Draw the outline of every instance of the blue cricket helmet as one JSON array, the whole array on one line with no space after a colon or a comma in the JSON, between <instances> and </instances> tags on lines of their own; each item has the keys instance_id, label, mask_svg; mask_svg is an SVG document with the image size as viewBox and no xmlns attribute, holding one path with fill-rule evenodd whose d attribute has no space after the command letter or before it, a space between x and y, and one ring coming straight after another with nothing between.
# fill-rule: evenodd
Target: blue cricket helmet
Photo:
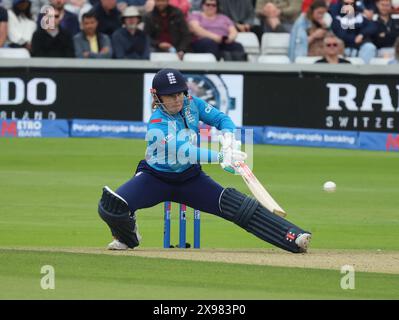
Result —
<instances>
[{"instance_id":1,"label":"blue cricket helmet","mask_svg":"<svg viewBox=\"0 0 399 320\"><path fill-rule=\"evenodd\" d=\"M155 89L155 93L158 95L169 95L186 91L188 91L188 86L187 88L186 80L180 71L170 68L166 68L161 70L154 76L152 84L152 89Z\"/></svg>"}]
</instances>

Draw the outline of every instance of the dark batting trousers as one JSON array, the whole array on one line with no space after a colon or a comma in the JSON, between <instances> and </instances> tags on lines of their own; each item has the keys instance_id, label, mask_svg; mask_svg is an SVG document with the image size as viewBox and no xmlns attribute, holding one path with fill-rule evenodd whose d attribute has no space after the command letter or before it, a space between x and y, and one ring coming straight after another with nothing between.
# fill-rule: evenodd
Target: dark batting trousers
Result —
<instances>
[{"instance_id":1,"label":"dark batting trousers","mask_svg":"<svg viewBox=\"0 0 399 320\"><path fill-rule=\"evenodd\" d=\"M220 196L224 188L217 183L201 170L201 165L194 165L182 173L167 173L158 171L150 167L143 159L138 166L134 177L129 180L115 191L116 193L126 200L132 213L139 209L151 207L163 202L168 201L184 204L195 209L220 216L221 215L219 203Z\"/></svg>"}]
</instances>

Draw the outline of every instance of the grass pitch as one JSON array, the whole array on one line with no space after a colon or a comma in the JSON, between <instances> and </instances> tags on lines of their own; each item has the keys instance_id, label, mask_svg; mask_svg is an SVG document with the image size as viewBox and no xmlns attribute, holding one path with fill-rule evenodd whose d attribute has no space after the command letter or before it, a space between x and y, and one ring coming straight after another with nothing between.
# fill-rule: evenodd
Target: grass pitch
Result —
<instances>
[{"instance_id":1,"label":"grass pitch","mask_svg":"<svg viewBox=\"0 0 399 320\"><path fill-rule=\"evenodd\" d=\"M97 204L103 184L115 189L132 176L138 161L144 157L145 141L106 139L0 139L0 252L0 289L0 298L44 299L48 298L67 299L113 298L150 299L293 299L382 298L399 299L399 275L356 272L356 290L341 290L339 270L320 270L205 262L158 259L133 256L117 256L54 252L38 252L28 249L33 247L46 248L68 247L85 248L103 248L110 240L109 230L97 215ZM313 233L312 249L342 249L397 252L399 248L397 237L399 226L399 154L376 152L269 146L254 146L254 173L288 213L288 219ZM232 224L211 215L202 214L202 249L220 248L239 249L271 247ZM162 205L137 212L143 240L141 248L158 248L162 247L163 213ZM229 186L250 194L240 177L227 174L217 165L203 165L204 170L223 186ZM40 267L46 264L54 265L56 272L56 290L45 290L40 289ZM322 185L329 179L337 183L337 192L330 194L322 192ZM176 206L174 206L173 242L178 243ZM188 239L192 239L192 216L188 214ZM6 249L12 247L26 248L26 251Z\"/></svg>"}]
</instances>

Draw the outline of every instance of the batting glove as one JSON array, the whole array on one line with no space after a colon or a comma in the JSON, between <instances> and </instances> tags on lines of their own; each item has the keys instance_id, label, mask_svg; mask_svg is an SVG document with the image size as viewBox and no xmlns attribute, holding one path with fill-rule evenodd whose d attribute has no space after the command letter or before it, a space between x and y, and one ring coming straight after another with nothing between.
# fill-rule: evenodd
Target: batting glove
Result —
<instances>
[{"instance_id":1,"label":"batting glove","mask_svg":"<svg viewBox=\"0 0 399 320\"><path fill-rule=\"evenodd\" d=\"M236 174L235 165L238 162L244 162L248 155L240 150L241 146L241 142L235 139L234 134L229 132L223 134L223 136L219 136L219 140L221 144L221 151L219 154L219 162L222 168L229 173Z\"/></svg>"}]
</instances>

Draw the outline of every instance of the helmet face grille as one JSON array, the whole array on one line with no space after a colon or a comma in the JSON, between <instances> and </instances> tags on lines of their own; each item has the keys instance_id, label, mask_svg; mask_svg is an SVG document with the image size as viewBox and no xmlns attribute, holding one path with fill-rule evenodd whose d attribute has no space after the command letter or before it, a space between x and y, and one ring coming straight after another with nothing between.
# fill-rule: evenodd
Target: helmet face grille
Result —
<instances>
[{"instance_id":1,"label":"helmet face grille","mask_svg":"<svg viewBox=\"0 0 399 320\"><path fill-rule=\"evenodd\" d=\"M181 72L175 69L162 69L155 75L152 84L153 89L155 89L158 95L168 95L186 91L188 90L187 84L185 79Z\"/></svg>"}]
</instances>

